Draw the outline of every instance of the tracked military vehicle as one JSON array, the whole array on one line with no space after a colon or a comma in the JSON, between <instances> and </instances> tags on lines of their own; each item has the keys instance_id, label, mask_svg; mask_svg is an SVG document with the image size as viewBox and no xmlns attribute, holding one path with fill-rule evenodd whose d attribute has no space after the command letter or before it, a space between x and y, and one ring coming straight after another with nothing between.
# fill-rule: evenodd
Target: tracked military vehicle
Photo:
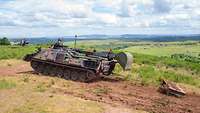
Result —
<instances>
[{"instance_id":1,"label":"tracked military vehicle","mask_svg":"<svg viewBox=\"0 0 200 113\"><path fill-rule=\"evenodd\" d=\"M52 47L45 49L38 49L35 53L26 55L24 58L25 61L30 61L31 67L38 73L45 75L53 76L57 76L65 79L69 79L75 81L85 82L89 82L99 78L98 77L111 75L116 63L120 64L124 70L130 69L133 59L131 54L122 52L118 54L115 54L110 51L106 52L95 52L97 51L91 52L85 51L78 49L66 47L57 43L52 46Z\"/></svg>"}]
</instances>

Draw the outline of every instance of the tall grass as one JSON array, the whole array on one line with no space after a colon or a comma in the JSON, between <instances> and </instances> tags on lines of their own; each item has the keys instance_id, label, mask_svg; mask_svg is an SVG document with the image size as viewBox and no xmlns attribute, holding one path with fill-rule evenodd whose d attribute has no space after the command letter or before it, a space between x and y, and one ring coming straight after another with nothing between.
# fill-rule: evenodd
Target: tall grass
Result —
<instances>
[{"instance_id":1,"label":"tall grass","mask_svg":"<svg viewBox=\"0 0 200 113\"><path fill-rule=\"evenodd\" d=\"M19 59L23 58L26 54L34 52L36 50L36 46L27 46L23 47L19 46L0 46L0 59Z\"/></svg>"},{"instance_id":2,"label":"tall grass","mask_svg":"<svg viewBox=\"0 0 200 113\"><path fill-rule=\"evenodd\" d=\"M117 65L114 72L123 75L121 76L125 75L124 78L126 80L137 82L141 83L145 85L150 84L154 84L158 85L159 84L161 79L165 79L179 83L182 83L192 85L198 87L200 87L200 81L199 77L190 75L184 75L168 70L162 71L164 70L160 70L158 65L162 65L167 67L167 66L175 69L178 68L182 68L188 70L196 71L197 75L198 74L200 73L200 65L197 63L196 63L175 59L168 57L158 57L149 55L137 54L133 53L134 59L134 64L130 72L122 72L122 70L119 65Z\"/></svg>"},{"instance_id":3,"label":"tall grass","mask_svg":"<svg viewBox=\"0 0 200 113\"><path fill-rule=\"evenodd\" d=\"M175 59L168 57L160 57L148 55L142 54L133 53L134 58L134 62L138 64L142 64L155 65L161 65L159 64L167 66L174 68L185 68L185 69L193 71L197 73L200 73L200 64L198 63L186 61L181 60L177 59Z\"/></svg>"},{"instance_id":4,"label":"tall grass","mask_svg":"<svg viewBox=\"0 0 200 113\"><path fill-rule=\"evenodd\" d=\"M142 83L147 84L159 84L159 83L161 79L165 79L179 83L183 83L193 85L199 87L200 87L200 79L198 78L192 77L194 76L189 76L177 74L173 72L165 71L156 70L153 66L144 66L142 67L138 70L138 71L140 78L141 76L142 82Z\"/></svg>"}]
</instances>

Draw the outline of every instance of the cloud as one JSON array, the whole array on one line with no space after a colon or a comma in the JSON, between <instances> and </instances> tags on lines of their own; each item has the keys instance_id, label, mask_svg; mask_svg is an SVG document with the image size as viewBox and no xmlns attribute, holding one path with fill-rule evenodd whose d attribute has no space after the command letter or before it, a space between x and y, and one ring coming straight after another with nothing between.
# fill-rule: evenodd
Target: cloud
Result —
<instances>
[{"instance_id":1,"label":"cloud","mask_svg":"<svg viewBox=\"0 0 200 113\"><path fill-rule=\"evenodd\" d=\"M154 0L153 4L154 8L154 11L157 13L166 13L170 12L171 8L170 6L171 6L169 1L165 0Z\"/></svg>"},{"instance_id":2,"label":"cloud","mask_svg":"<svg viewBox=\"0 0 200 113\"><path fill-rule=\"evenodd\" d=\"M121 2L121 6L120 7L121 11L119 15L119 16L124 17L129 17L130 16L129 11L129 6L126 0L122 0Z\"/></svg>"},{"instance_id":3,"label":"cloud","mask_svg":"<svg viewBox=\"0 0 200 113\"><path fill-rule=\"evenodd\" d=\"M12 0L4 1L0 0L0 29L7 27L26 28L42 29L49 28L60 30L78 28L80 32L86 29L97 29L97 30L106 28L112 30L110 31L115 31L116 29L120 29L125 32L129 29L134 29L134 30L147 28L152 30L163 28L168 28L173 31L174 28L199 29L200 27L199 21L200 17L200 2L197 0L133 0L72 0L74 1L68 0ZM32 34L37 34L36 32Z\"/></svg>"}]
</instances>

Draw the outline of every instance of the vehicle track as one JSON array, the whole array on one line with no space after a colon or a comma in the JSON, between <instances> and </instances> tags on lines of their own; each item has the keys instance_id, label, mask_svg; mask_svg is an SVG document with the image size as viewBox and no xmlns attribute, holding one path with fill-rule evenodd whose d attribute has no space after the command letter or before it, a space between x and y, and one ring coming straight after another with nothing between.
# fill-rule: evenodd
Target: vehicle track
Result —
<instances>
[{"instance_id":1,"label":"vehicle track","mask_svg":"<svg viewBox=\"0 0 200 113\"><path fill-rule=\"evenodd\" d=\"M66 79L66 80L70 80L84 82L88 82L92 81L99 78L98 77L92 70L89 70L73 66L67 66L62 64L58 64L45 61L38 60L32 59L31 63L31 67L38 73L40 73L44 75L51 76L55 76Z\"/></svg>"}]
</instances>

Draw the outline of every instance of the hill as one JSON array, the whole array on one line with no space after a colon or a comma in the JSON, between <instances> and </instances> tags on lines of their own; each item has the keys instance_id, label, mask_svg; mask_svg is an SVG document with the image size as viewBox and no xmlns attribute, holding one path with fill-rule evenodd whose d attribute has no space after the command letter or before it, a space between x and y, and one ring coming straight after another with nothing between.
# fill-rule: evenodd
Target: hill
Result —
<instances>
[{"instance_id":1,"label":"hill","mask_svg":"<svg viewBox=\"0 0 200 113\"><path fill-rule=\"evenodd\" d=\"M163 42L181 41L193 40L194 41L200 41L200 34L186 35L140 35L129 34L119 35L108 35L94 34L92 35L80 35L77 40L106 40L110 39L115 40L132 41L146 41ZM42 44L55 42L59 37L37 37L31 38L27 37L26 39L32 44ZM65 36L61 37L62 40L66 42L75 40L74 39L74 36ZM19 41L23 38L11 38L10 41L15 42Z\"/></svg>"}]
</instances>

